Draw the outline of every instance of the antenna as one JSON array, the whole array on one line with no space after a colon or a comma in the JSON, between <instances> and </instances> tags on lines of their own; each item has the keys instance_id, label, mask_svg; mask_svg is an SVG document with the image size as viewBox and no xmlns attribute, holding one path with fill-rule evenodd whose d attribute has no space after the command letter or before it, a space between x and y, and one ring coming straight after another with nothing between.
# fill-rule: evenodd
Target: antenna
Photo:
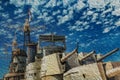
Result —
<instances>
[{"instance_id":1,"label":"antenna","mask_svg":"<svg viewBox=\"0 0 120 80\"><path fill-rule=\"evenodd\" d=\"M28 11L28 19L30 23L32 19L32 14L30 8Z\"/></svg>"},{"instance_id":2,"label":"antenna","mask_svg":"<svg viewBox=\"0 0 120 80\"><path fill-rule=\"evenodd\" d=\"M15 31L13 40L12 45L12 51L16 50L17 48L17 42L16 31Z\"/></svg>"},{"instance_id":3,"label":"antenna","mask_svg":"<svg viewBox=\"0 0 120 80\"><path fill-rule=\"evenodd\" d=\"M79 45L79 42L77 40L76 46L76 50L78 54Z\"/></svg>"}]
</instances>

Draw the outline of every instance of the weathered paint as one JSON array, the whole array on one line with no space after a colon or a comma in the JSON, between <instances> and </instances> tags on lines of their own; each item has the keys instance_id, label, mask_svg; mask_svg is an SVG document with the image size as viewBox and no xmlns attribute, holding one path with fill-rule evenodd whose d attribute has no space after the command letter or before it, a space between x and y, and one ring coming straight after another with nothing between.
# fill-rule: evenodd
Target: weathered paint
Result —
<instances>
[{"instance_id":1,"label":"weathered paint","mask_svg":"<svg viewBox=\"0 0 120 80\"><path fill-rule=\"evenodd\" d=\"M53 53L55 54L48 55L44 57L43 56L41 67L41 77L46 76L58 74L62 74L64 72L64 68L60 61L59 55L57 53Z\"/></svg>"},{"instance_id":2,"label":"weathered paint","mask_svg":"<svg viewBox=\"0 0 120 80\"><path fill-rule=\"evenodd\" d=\"M41 65L41 61L39 60L34 61L36 62L30 63L26 66L25 80L41 80L40 77L40 73Z\"/></svg>"},{"instance_id":3,"label":"weathered paint","mask_svg":"<svg viewBox=\"0 0 120 80\"><path fill-rule=\"evenodd\" d=\"M92 64L86 65L85 65L73 68L65 73L64 74L64 80L102 80L101 75L98 68L97 63Z\"/></svg>"}]
</instances>

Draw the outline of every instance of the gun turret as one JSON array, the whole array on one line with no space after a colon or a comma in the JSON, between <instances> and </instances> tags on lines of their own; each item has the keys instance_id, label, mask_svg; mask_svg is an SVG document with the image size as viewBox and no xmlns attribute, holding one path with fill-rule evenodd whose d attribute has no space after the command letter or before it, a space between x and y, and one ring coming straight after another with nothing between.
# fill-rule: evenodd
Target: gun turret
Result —
<instances>
[{"instance_id":1,"label":"gun turret","mask_svg":"<svg viewBox=\"0 0 120 80\"><path fill-rule=\"evenodd\" d=\"M109 52L97 60L97 62L100 62L101 61L112 54L118 51L120 49L118 48L115 49Z\"/></svg>"},{"instance_id":2,"label":"gun turret","mask_svg":"<svg viewBox=\"0 0 120 80\"><path fill-rule=\"evenodd\" d=\"M70 53L65 56L61 59L61 62L65 62L65 60L69 58L71 56L77 52L77 49L74 50Z\"/></svg>"},{"instance_id":3,"label":"gun turret","mask_svg":"<svg viewBox=\"0 0 120 80\"><path fill-rule=\"evenodd\" d=\"M116 67L116 68L109 70L106 72L107 77L110 78L116 76L120 74L120 67Z\"/></svg>"}]
</instances>

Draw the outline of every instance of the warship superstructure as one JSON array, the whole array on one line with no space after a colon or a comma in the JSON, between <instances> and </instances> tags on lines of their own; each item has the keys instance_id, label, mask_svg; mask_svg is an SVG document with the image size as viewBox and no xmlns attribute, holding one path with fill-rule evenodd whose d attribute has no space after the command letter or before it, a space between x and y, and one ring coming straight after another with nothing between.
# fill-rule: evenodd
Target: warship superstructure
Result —
<instances>
[{"instance_id":1,"label":"warship superstructure","mask_svg":"<svg viewBox=\"0 0 120 80\"><path fill-rule=\"evenodd\" d=\"M84 52L78 53L78 47L75 48L72 52L68 53L65 52L66 49L65 36L55 35L56 34L42 35L40 33L38 42L32 42L30 38L30 25L28 20L26 20L24 26L24 50L17 48L12 51L12 59L10 64L9 71L4 77L4 80L120 80L120 62L103 62L102 60L107 57L119 50L119 48L117 48L111 51L104 55L98 54L97 55L95 51L91 51L90 53L82 53ZM17 43L13 44L16 45L16 44Z\"/></svg>"},{"instance_id":2,"label":"warship superstructure","mask_svg":"<svg viewBox=\"0 0 120 80\"><path fill-rule=\"evenodd\" d=\"M25 51L23 49L17 48L17 44L18 46L16 39L14 39L12 43L12 55L11 59L12 57L9 68L9 73L8 73L4 76L4 80L20 80L24 79L24 75L26 67L26 61L27 55Z\"/></svg>"}]
</instances>

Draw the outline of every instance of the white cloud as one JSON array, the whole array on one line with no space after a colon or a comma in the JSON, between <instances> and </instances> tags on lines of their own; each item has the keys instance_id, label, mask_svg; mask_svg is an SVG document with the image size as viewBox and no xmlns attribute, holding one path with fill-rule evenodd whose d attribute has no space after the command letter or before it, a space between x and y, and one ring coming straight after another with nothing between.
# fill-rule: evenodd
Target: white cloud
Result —
<instances>
[{"instance_id":1,"label":"white cloud","mask_svg":"<svg viewBox=\"0 0 120 80\"><path fill-rule=\"evenodd\" d=\"M116 22L115 23L116 26L120 26L120 21L118 21Z\"/></svg>"},{"instance_id":2,"label":"white cloud","mask_svg":"<svg viewBox=\"0 0 120 80\"><path fill-rule=\"evenodd\" d=\"M104 12L100 15L103 15L107 13L112 11L112 8L109 8L109 9L102 11Z\"/></svg>"},{"instance_id":3,"label":"white cloud","mask_svg":"<svg viewBox=\"0 0 120 80\"><path fill-rule=\"evenodd\" d=\"M5 28L6 26L7 28L7 23L6 25L4 21L3 24L0 25L1 26Z\"/></svg>"},{"instance_id":4,"label":"white cloud","mask_svg":"<svg viewBox=\"0 0 120 80\"><path fill-rule=\"evenodd\" d=\"M47 21L51 22L53 19L54 18L47 13L49 12L44 12L43 15L41 14L36 18L40 19L44 19L45 22L49 22Z\"/></svg>"},{"instance_id":5,"label":"white cloud","mask_svg":"<svg viewBox=\"0 0 120 80\"><path fill-rule=\"evenodd\" d=\"M60 10L55 11L53 12L53 16L56 15L60 13Z\"/></svg>"},{"instance_id":6,"label":"white cloud","mask_svg":"<svg viewBox=\"0 0 120 80\"><path fill-rule=\"evenodd\" d=\"M96 24L102 24L102 22L98 21L97 20Z\"/></svg>"},{"instance_id":7,"label":"white cloud","mask_svg":"<svg viewBox=\"0 0 120 80\"><path fill-rule=\"evenodd\" d=\"M94 39L94 41L93 39L91 43L95 43L99 40L98 39Z\"/></svg>"},{"instance_id":8,"label":"white cloud","mask_svg":"<svg viewBox=\"0 0 120 80\"><path fill-rule=\"evenodd\" d=\"M36 5L42 5L48 2L46 1L48 0L32 0L34 1L30 0L28 1L31 1L31 4Z\"/></svg>"},{"instance_id":9,"label":"white cloud","mask_svg":"<svg viewBox=\"0 0 120 80\"><path fill-rule=\"evenodd\" d=\"M25 3L25 1L23 0L18 0L20 1L16 0L10 0L10 4L14 4L16 7L20 7L24 5Z\"/></svg>"},{"instance_id":10,"label":"white cloud","mask_svg":"<svg viewBox=\"0 0 120 80\"><path fill-rule=\"evenodd\" d=\"M90 46L90 43L82 43L78 45L81 47L86 47Z\"/></svg>"},{"instance_id":11,"label":"white cloud","mask_svg":"<svg viewBox=\"0 0 120 80\"><path fill-rule=\"evenodd\" d=\"M116 28L118 27L115 26L111 26L113 27L108 27L104 28L103 33L107 33Z\"/></svg>"},{"instance_id":12,"label":"white cloud","mask_svg":"<svg viewBox=\"0 0 120 80\"><path fill-rule=\"evenodd\" d=\"M60 15L57 16L59 23L58 21L58 25L62 24L72 19L73 17L73 12L74 14L73 9L74 8L70 9L69 7L68 14L67 14L63 16L58 16Z\"/></svg>"},{"instance_id":13,"label":"white cloud","mask_svg":"<svg viewBox=\"0 0 120 80\"><path fill-rule=\"evenodd\" d=\"M27 0L32 2L30 3L32 4L37 5L41 5L40 4L39 0L33 0L35 1ZM43 1L44 0L42 0L42 1ZM29 4L29 3L28 2L28 4Z\"/></svg>"},{"instance_id":14,"label":"white cloud","mask_svg":"<svg viewBox=\"0 0 120 80\"><path fill-rule=\"evenodd\" d=\"M38 38L39 38L39 35L41 34L36 34L35 37Z\"/></svg>"},{"instance_id":15,"label":"white cloud","mask_svg":"<svg viewBox=\"0 0 120 80\"><path fill-rule=\"evenodd\" d=\"M58 25L61 24L65 23L66 21L70 20L70 17L67 15L64 16L59 19L59 21Z\"/></svg>"},{"instance_id":16,"label":"white cloud","mask_svg":"<svg viewBox=\"0 0 120 80\"><path fill-rule=\"evenodd\" d=\"M23 10L19 8L19 9L14 12L14 14L17 14L22 12Z\"/></svg>"},{"instance_id":17,"label":"white cloud","mask_svg":"<svg viewBox=\"0 0 120 80\"><path fill-rule=\"evenodd\" d=\"M60 6L62 3L62 1L58 0L56 4L58 6Z\"/></svg>"},{"instance_id":18,"label":"white cloud","mask_svg":"<svg viewBox=\"0 0 120 80\"><path fill-rule=\"evenodd\" d=\"M112 15L120 16L120 0L110 0L110 5L112 8L113 6L115 10L112 12Z\"/></svg>"},{"instance_id":19,"label":"white cloud","mask_svg":"<svg viewBox=\"0 0 120 80\"><path fill-rule=\"evenodd\" d=\"M57 17L58 21L62 16L60 15L58 15Z\"/></svg>"},{"instance_id":20,"label":"white cloud","mask_svg":"<svg viewBox=\"0 0 120 80\"><path fill-rule=\"evenodd\" d=\"M9 32L5 30L3 30L5 29L0 29L0 35L7 34Z\"/></svg>"},{"instance_id":21,"label":"white cloud","mask_svg":"<svg viewBox=\"0 0 120 80\"><path fill-rule=\"evenodd\" d=\"M62 24L72 19L73 18L74 10L77 10L78 11L82 9L85 5L82 1L78 0L77 3L72 6L71 7L70 5L67 10L63 10L62 13L64 16L57 16L58 20L58 25ZM68 4L70 4L75 1L70 1L64 0L64 2L63 2L65 6L68 6Z\"/></svg>"},{"instance_id":22,"label":"white cloud","mask_svg":"<svg viewBox=\"0 0 120 80\"><path fill-rule=\"evenodd\" d=\"M68 6L69 2L73 0L62 0L63 2L63 3L64 6Z\"/></svg>"},{"instance_id":23,"label":"white cloud","mask_svg":"<svg viewBox=\"0 0 120 80\"><path fill-rule=\"evenodd\" d=\"M68 27L70 31L74 31L72 30L78 31L82 31L87 29L91 27L87 24L89 23L85 21L86 22L80 21L78 19L78 22L77 20L73 26L70 26Z\"/></svg>"},{"instance_id":24,"label":"white cloud","mask_svg":"<svg viewBox=\"0 0 120 80\"><path fill-rule=\"evenodd\" d=\"M9 18L9 14L3 13L2 12L2 17L7 18Z\"/></svg>"},{"instance_id":25,"label":"white cloud","mask_svg":"<svg viewBox=\"0 0 120 80\"><path fill-rule=\"evenodd\" d=\"M75 22L75 25L78 26L82 24L83 22L78 20L78 21Z\"/></svg>"},{"instance_id":26,"label":"white cloud","mask_svg":"<svg viewBox=\"0 0 120 80\"><path fill-rule=\"evenodd\" d=\"M119 9L120 7L120 0L112 0L110 1L109 1L111 6L114 6L116 8L114 9Z\"/></svg>"},{"instance_id":27,"label":"white cloud","mask_svg":"<svg viewBox=\"0 0 120 80\"><path fill-rule=\"evenodd\" d=\"M108 27L104 29L103 33L107 33L112 29Z\"/></svg>"},{"instance_id":28,"label":"white cloud","mask_svg":"<svg viewBox=\"0 0 120 80\"><path fill-rule=\"evenodd\" d=\"M13 30L19 29L20 25L18 24L12 24L14 25L9 25L9 29L15 29Z\"/></svg>"},{"instance_id":29,"label":"white cloud","mask_svg":"<svg viewBox=\"0 0 120 80\"><path fill-rule=\"evenodd\" d=\"M83 26L87 26L88 22L84 21L86 22L83 22L82 26L83 24Z\"/></svg>"},{"instance_id":30,"label":"white cloud","mask_svg":"<svg viewBox=\"0 0 120 80\"><path fill-rule=\"evenodd\" d=\"M74 0L62 0L63 2L63 6L65 6L65 7L70 5L72 3L76 1Z\"/></svg>"},{"instance_id":31,"label":"white cloud","mask_svg":"<svg viewBox=\"0 0 120 80\"><path fill-rule=\"evenodd\" d=\"M96 20L98 17L98 13L94 13L92 18L92 22L96 22Z\"/></svg>"},{"instance_id":32,"label":"white cloud","mask_svg":"<svg viewBox=\"0 0 120 80\"><path fill-rule=\"evenodd\" d=\"M48 15L48 12L44 12L43 15L39 15L38 18L39 20L39 18L43 18L45 22L47 22L53 19L53 17Z\"/></svg>"},{"instance_id":33,"label":"white cloud","mask_svg":"<svg viewBox=\"0 0 120 80\"><path fill-rule=\"evenodd\" d=\"M78 45L80 45L80 47L84 47L87 46L83 43L82 43Z\"/></svg>"},{"instance_id":34,"label":"white cloud","mask_svg":"<svg viewBox=\"0 0 120 80\"><path fill-rule=\"evenodd\" d=\"M52 20L54 18L51 16L47 17L46 16L44 20L47 22Z\"/></svg>"},{"instance_id":35,"label":"white cloud","mask_svg":"<svg viewBox=\"0 0 120 80\"><path fill-rule=\"evenodd\" d=\"M85 29L89 29L90 27L91 26L87 25L83 28Z\"/></svg>"},{"instance_id":36,"label":"white cloud","mask_svg":"<svg viewBox=\"0 0 120 80\"><path fill-rule=\"evenodd\" d=\"M44 19L45 18L41 15L40 15L36 18L40 19Z\"/></svg>"},{"instance_id":37,"label":"white cloud","mask_svg":"<svg viewBox=\"0 0 120 80\"><path fill-rule=\"evenodd\" d=\"M83 31L85 29L83 28L76 28L76 31Z\"/></svg>"},{"instance_id":38,"label":"white cloud","mask_svg":"<svg viewBox=\"0 0 120 80\"><path fill-rule=\"evenodd\" d=\"M47 11L46 13L45 11L43 14L44 17L47 17L48 15Z\"/></svg>"},{"instance_id":39,"label":"white cloud","mask_svg":"<svg viewBox=\"0 0 120 80\"><path fill-rule=\"evenodd\" d=\"M45 4L47 1L45 0L18 0L20 1L16 0L10 0L10 4L14 4L16 7L20 7L25 5L26 4L32 5L36 6Z\"/></svg>"},{"instance_id":40,"label":"white cloud","mask_svg":"<svg viewBox=\"0 0 120 80\"><path fill-rule=\"evenodd\" d=\"M112 12L112 15L120 16L120 9L116 9L116 10Z\"/></svg>"},{"instance_id":41,"label":"white cloud","mask_svg":"<svg viewBox=\"0 0 120 80\"><path fill-rule=\"evenodd\" d=\"M119 36L120 36L120 33L117 33L114 35Z\"/></svg>"},{"instance_id":42,"label":"white cloud","mask_svg":"<svg viewBox=\"0 0 120 80\"><path fill-rule=\"evenodd\" d=\"M49 33L45 33L42 35L51 35L51 32L47 32Z\"/></svg>"},{"instance_id":43,"label":"white cloud","mask_svg":"<svg viewBox=\"0 0 120 80\"><path fill-rule=\"evenodd\" d=\"M104 0L88 0L89 6L91 8L104 8L106 4L105 4Z\"/></svg>"},{"instance_id":44,"label":"white cloud","mask_svg":"<svg viewBox=\"0 0 120 80\"><path fill-rule=\"evenodd\" d=\"M72 11L74 10L69 10L68 13L68 15L72 17L74 12Z\"/></svg>"},{"instance_id":45,"label":"white cloud","mask_svg":"<svg viewBox=\"0 0 120 80\"><path fill-rule=\"evenodd\" d=\"M27 15L25 14L20 14L17 16L13 18L16 19L21 18Z\"/></svg>"},{"instance_id":46,"label":"white cloud","mask_svg":"<svg viewBox=\"0 0 120 80\"><path fill-rule=\"evenodd\" d=\"M110 22L105 19L104 25L105 24L109 24Z\"/></svg>"},{"instance_id":47,"label":"white cloud","mask_svg":"<svg viewBox=\"0 0 120 80\"><path fill-rule=\"evenodd\" d=\"M69 36L71 36L75 33L70 33Z\"/></svg>"},{"instance_id":48,"label":"white cloud","mask_svg":"<svg viewBox=\"0 0 120 80\"><path fill-rule=\"evenodd\" d=\"M68 14L68 11L64 9L63 12L64 15Z\"/></svg>"},{"instance_id":49,"label":"white cloud","mask_svg":"<svg viewBox=\"0 0 120 80\"><path fill-rule=\"evenodd\" d=\"M74 10L80 11L78 10L81 10L84 6L85 8L85 4L80 0L79 0L76 2L78 3L74 5Z\"/></svg>"},{"instance_id":50,"label":"white cloud","mask_svg":"<svg viewBox=\"0 0 120 80\"><path fill-rule=\"evenodd\" d=\"M56 0L51 0L44 6L48 8L49 7L53 7L57 5L57 4Z\"/></svg>"},{"instance_id":51,"label":"white cloud","mask_svg":"<svg viewBox=\"0 0 120 80\"><path fill-rule=\"evenodd\" d=\"M67 21L68 21L73 18L73 10L69 10L69 13L67 15L60 17L58 25L65 23Z\"/></svg>"},{"instance_id":52,"label":"white cloud","mask_svg":"<svg viewBox=\"0 0 120 80\"><path fill-rule=\"evenodd\" d=\"M41 21L39 20L35 20L37 21L33 21L29 24L33 25L37 24Z\"/></svg>"},{"instance_id":53,"label":"white cloud","mask_svg":"<svg viewBox=\"0 0 120 80\"><path fill-rule=\"evenodd\" d=\"M76 28L76 26L69 26L69 28L68 26L69 30L75 30Z\"/></svg>"},{"instance_id":54,"label":"white cloud","mask_svg":"<svg viewBox=\"0 0 120 80\"><path fill-rule=\"evenodd\" d=\"M13 38L12 34L9 33L6 37L7 38Z\"/></svg>"},{"instance_id":55,"label":"white cloud","mask_svg":"<svg viewBox=\"0 0 120 80\"><path fill-rule=\"evenodd\" d=\"M35 14L40 15L41 13L39 9L38 10L39 5L30 4L32 5L31 12L33 14Z\"/></svg>"},{"instance_id":56,"label":"white cloud","mask_svg":"<svg viewBox=\"0 0 120 80\"><path fill-rule=\"evenodd\" d=\"M85 16L82 16L79 18L83 20L87 18L87 15L83 15Z\"/></svg>"},{"instance_id":57,"label":"white cloud","mask_svg":"<svg viewBox=\"0 0 120 80\"><path fill-rule=\"evenodd\" d=\"M84 29L84 27L82 26L70 26L68 27L70 31L74 31L72 30L79 31L83 31Z\"/></svg>"},{"instance_id":58,"label":"white cloud","mask_svg":"<svg viewBox=\"0 0 120 80\"><path fill-rule=\"evenodd\" d=\"M12 19L8 19L7 21L8 23L12 22Z\"/></svg>"},{"instance_id":59,"label":"white cloud","mask_svg":"<svg viewBox=\"0 0 120 80\"><path fill-rule=\"evenodd\" d=\"M115 38L119 38L120 34L119 32L115 32L117 33L111 33L110 32L109 37L113 39Z\"/></svg>"},{"instance_id":60,"label":"white cloud","mask_svg":"<svg viewBox=\"0 0 120 80\"><path fill-rule=\"evenodd\" d=\"M91 15L95 12L92 11L89 11L88 10L87 15Z\"/></svg>"},{"instance_id":61,"label":"white cloud","mask_svg":"<svg viewBox=\"0 0 120 80\"><path fill-rule=\"evenodd\" d=\"M4 48L0 48L0 51L4 51L6 49Z\"/></svg>"}]
</instances>

